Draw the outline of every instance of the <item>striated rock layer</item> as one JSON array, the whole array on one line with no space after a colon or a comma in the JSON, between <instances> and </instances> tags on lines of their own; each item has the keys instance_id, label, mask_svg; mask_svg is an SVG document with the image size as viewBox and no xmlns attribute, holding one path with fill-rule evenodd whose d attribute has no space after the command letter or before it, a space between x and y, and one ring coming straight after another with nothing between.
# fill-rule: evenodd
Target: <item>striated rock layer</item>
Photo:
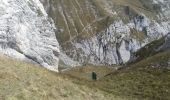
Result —
<instances>
[{"instance_id":1,"label":"striated rock layer","mask_svg":"<svg viewBox=\"0 0 170 100\"><path fill-rule=\"evenodd\" d=\"M74 60L85 64L89 63L94 64L121 64L125 63L130 60L133 56L133 52L137 51L142 47L151 42L160 38L170 32L170 0L41 0L47 12L53 19L57 28L58 28L57 38L61 46L61 50L68 56Z\"/></svg>"},{"instance_id":2,"label":"striated rock layer","mask_svg":"<svg viewBox=\"0 0 170 100\"><path fill-rule=\"evenodd\" d=\"M58 64L59 58L58 60L59 52L59 45L56 39L55 32L55 27L53 23L52 19L48 18L48 16L45 11L42 4L41 4L39 0L0 0L0 52L11 57L17 58L21 60L31 61L39 64L49 69L49 70L58 71Z\"/></svg>"}]
</instances>

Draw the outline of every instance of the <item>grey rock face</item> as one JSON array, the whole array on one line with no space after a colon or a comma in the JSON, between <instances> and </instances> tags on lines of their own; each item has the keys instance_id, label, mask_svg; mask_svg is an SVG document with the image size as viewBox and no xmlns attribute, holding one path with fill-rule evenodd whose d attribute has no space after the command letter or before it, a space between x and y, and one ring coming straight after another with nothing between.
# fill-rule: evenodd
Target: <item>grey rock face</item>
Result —
<instances>
[{"instance_id":1,"label":"grey rock face","mask_svg":"<svg viewBox=\"0 0 170 100\"><path fill-rule=\"evenodd\" d=\"M39 1L40 0L0 0L0 52L11 57L17 58L22 60L31 61L39 64L45 67L50 70L57 71L58 71L58 63L59 49L59 45L56 39L55 32L55 27L53 23L52 19L48 18L48 17L42 5Z\"/></svg>"},{"instance_id":2,"label":"grey rock face","mask_svg":"<svg viewBox=\"0 0 170 100\"><path fill-rule=\"evenodd\" d=\"M58 27L59 31L57 38L61 46L61 50L68 56L73 60L77 61L83 64L91 63L92 64L120 64L128 62L133 56L133 52L138 50L147 44L164 36L170 32L170 0L136 0L135 2L131 0L81 0L53 0L55 1L49 0L41 0L48 13L53 19L56 23L54 24Z\"/></svg>"}]
</instances>

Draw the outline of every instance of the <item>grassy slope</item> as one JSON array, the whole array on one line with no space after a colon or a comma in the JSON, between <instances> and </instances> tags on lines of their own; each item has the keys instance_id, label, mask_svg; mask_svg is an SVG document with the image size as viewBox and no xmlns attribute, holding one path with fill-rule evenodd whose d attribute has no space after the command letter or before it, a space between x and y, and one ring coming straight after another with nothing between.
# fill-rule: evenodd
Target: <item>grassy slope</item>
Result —
<instances>
[{"instance_id":1,"label":"grassy slope","mask_svg":"<svg viewBox=\"0 0 170 100\"><path fill-rule=\"evenodd\" d=\"M166 63L170 58L170 49L166 51L158 53L152 51L164 42L164 38L154 42L148 45L138 52L138 54L141 58L139 62L129 65L124 68L117 71L113 68L105 66L95 66L89 65L82 67L72 69L65 72L61 74L56 74L38 66L18 61L15 61L5 57L0 57L0 99L15 100L19 99L21 100L26 99L30 100L30 99L34 100L41 99L47 100L48 99L52 100L56 98L60 100L64 99L75 100L73 99L86 100L124 100L136 100L134 99L141 100L145 99L152 100L170 100L170 66ZM91 72L94 71L98 74L99 79L96 81L91 81ZM144 54L146 56L140 56Z\"/></svg>"},{"instance_id":2,"label":"grassy slope","mask_svg":"<svg viewBox=\"0 0 170 100\"><path fill-rule=\"evenodd\" d=\"M44 68L26 63L15 61L5 57L0 57L0 99L13 100L35 100L39 99L44 100L57 100L55 99L63 100L67 99L72 100L114 100L142 100L146 99L151 100L169 100L170 96L170 70L168 70L166 65L161 65L162 68L154 68L155 64L160 63L167 61L170 57L170 50L165 51L167 52L163 52L143 60L135 64L129 66L123 69L116 71L112 68L104 66L100 66L96 68L92 66L88 66L79 68L72 71L68 71L67 75L63 74L59 74L48 71ZM84 76L83 73L87 73L92 71L96 71L100 79L96 81L93 81L85 79L80 75ZM111 73L108 75L106 74Z\"/></svg>"},{"instance_id":3,"label":"grassy slope","mask_svg":"<svg viewBox=\"0 0 170 100\"><path fill-rule=\"evenodd\" d=\"M146 58L154 55L162 51L157 51L158 48L165 43L165 37L161 37L163 38L154 41L148 44L142 48L138 51L134 53L134 55L136 58L135 62L142 60Z\"/></svg>"},{"instance_id":4,"label":"grassy slope","mask_svg":"<svg viewBox=\"0 0 170 100\"><path fill-rule=\"evenodd\" d=\"M115 100L125 100L125 99L114 96L95 88L90 88L85 85L82 85L78 84L77 85L78 81L77 79L73 79L64 75L57 74L49 71L41 67L18 61L12 60L8 58L0 56L0 61L0 100Z\"/></svg>"},{"instance_id":5,"label":"grassy slope","mask_svg":"<svg viewBox=\"0 0 170 100\"><path fill-rule=\"evenodd\" d=\"M162 100L169 100L170 98L170 70L166 68L169 66L165 65L167 64L159 66L162 68L153 68L157 66L154 65L157 64L163 63L169 59L170 59L170 50L167 51L162 53L156 54L156 55L143 60L126 68L126 69L121 70L118 72L114 73L111 75L107 77L106 77L100 81L101 83L101 89L106 91L114 93L114 94L123 95L135 97L139 99Z\"/></svg>"},{"instance_id":6,"label":"grassy slope","mask_svg":"<svg viewBox=\"0 0 170 100\"><path fill-rule=\"evenodd\" d=\"M135 15L142 12L143 13L152 18L156 15L154 10L150 9L152 8L148 8L149 5L149 7L153 4L144 4L139 0L51 0L50 3L52 6L50 12L49 10L49 15L53 18L58 29L63 29L63 31L61 31L61 34L57 34L57 37L60 44L63 45L68 42L72 39L76 39L73 37L78 37L78 39L87 38L88 38L105 29L114 21L120 18L125 21L129 22L129 18L130 17L125 14L125 7L129 5L131 12L135 13L133 14ZM115 10L118 14L119 15L114 15L110 14L110 10ZM62 16L65 15L65 17Z\"/></svg>"},{"instance_id":7,"label":"grassy slope","mask_svg":"<svg viewBox=\"0 0 170 100\"><path fill-rule=\"evenodd\" d=\"M99 86L99 88L110 93L113 93L119 95L123 95L132 97L140 99L159 100L169 100L170 98L169 93L170 95L170 64L169 66L167 62L170 60L170 49L167 49L163 51L156 51L165 41L165 37L164 37L160 39L152 42L141 49L134 55L139 58L134 62L136 63L132 63L119 71L115 72L112 74L102 79L98 82Z\"/></svg>"},{"instance_id":8,"label":"grassy slope","mask_svg":"<svg viewBox=\"0 0 170 100\"><path fill-rule=\"evenodd\" d=\"M146 58L143 60L139 62L132 65L126 66L126 68L116 71L100 79L96 82L87 81L83 81L81 77L80 79L81 74L77 75L77 77L82 81L79 81L79 84L86 84L91 87L95 87L112 94L119 96L123 96L127 98L135 98L138 100L169 100L170 98L170 70L167 68L170 68L170 66L166 64L164 64L169 58L170 60L170 50L168 50L165 52L159 53L153 56ZM154 68L158 66L156 65L160 63L159 68ZM73 75L75 73L74 71L71 75ZM98 75L100 74L99 72Z\"/></svg>"},{"instance_id":9,"label":"grassy slope","mask_svg":"<svg viewBox=\"0 0 170 100\"><path fill-rule=\"evenodd\" d=\"M72 77L84 80L91 81L92 79L92 74L91 76L92 72L93 72L97 73L98 77L97 75L98 79L100 79L104 77L110 73L114 72L116 70L115 68L117 67L113 68L115 67L102 66L88 65L81 67L76 67L69 70L63 72L63 73Z\"/></svg>"}]
</instances>

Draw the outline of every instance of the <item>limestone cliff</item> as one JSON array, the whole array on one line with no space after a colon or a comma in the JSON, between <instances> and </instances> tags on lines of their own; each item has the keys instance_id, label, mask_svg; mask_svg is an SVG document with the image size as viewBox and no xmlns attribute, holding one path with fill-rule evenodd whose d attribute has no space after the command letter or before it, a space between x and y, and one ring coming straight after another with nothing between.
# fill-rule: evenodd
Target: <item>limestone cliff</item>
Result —
<instances>
[{"instance_id":1,"label":"limestone cliff","mask_svg":"<svg viewBox=\"0 0 170 100\"><path fill-rule=\"evenodd\" d=\"M55 27L52 19L49 18L47 14L39 0L0 0L0 53L2 53L11 57L17 58L21 60L31 61L32 62L37 63L49 69L49 70L58 71L58 63L59 49L59 45L56 38L55 33L56 28Z\"/></svg>"},{"instance_id":2,"label":"limestone cliff","mask_svg":"<svg viewBox=\"0 0 170 100\"><path fill-rule=\"evenodd\" d=\"M61 46L61 50L68 56L74 60L79 62L83 64L89 63L96 64L122 64L128 61L133 57L133 53L145 45L151 42L160 38L170 32L170 0L41 0L47 12L53 19L58 30L57 34L57 38Z\"/></svg>"}]
</instances>

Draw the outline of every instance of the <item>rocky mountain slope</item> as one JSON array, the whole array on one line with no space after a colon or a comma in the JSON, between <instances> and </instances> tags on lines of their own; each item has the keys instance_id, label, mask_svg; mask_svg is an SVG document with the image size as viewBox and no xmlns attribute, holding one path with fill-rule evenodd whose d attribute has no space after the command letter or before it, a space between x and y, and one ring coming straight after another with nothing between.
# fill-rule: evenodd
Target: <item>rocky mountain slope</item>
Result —
<instances>
[{"instance_id":1,"label":"rocky mountain slope","mask_svg":"<svg viewBox=\"0 0 170 100\"><path fill-rule=\"evenodd\" d=\"M0 56L0 100L27 100L34 99L32 100L43 99L47 99L54 100L58 99L63 100L67 99L72 100L78 99L83 100L144 100L169 100L170 96L170 66L170 62L168 65L164 62L170 60L170 49L165 51L149 57L139 62L123 68L119 70L115 71L112 67L94 66L94 67L90 65L85 67L77 67L63 73L57 73L49 71L39 66L11 59L5 56ZM98 76L99 77L97 81L91 81L91 77L89 72L96 71ZM109 72L114 71L111 73Z\"/></svg>"},{"instance_id":2,"label":"rocky mountain slope","mask_svg":"<svg viewBox=\"0 0 170 100\"><path fill-rule=\"evenodd\" d=\"M41 65L49 69L54 71L58 71L58 61L59 49L59 45L56 39L55 32L55 27L52 19L49 18L47 14L39 0L0 0L0 53L2 53L9 56L23 60L29 61L40 64Z\"/></svg>"},{"instance_id":3,"label":"rocky mountain slope","mask_svg":"<svg viewBox=\"0 0 170 100\"><path fill-rule=\"evenodd\" d=\"M50 17L52 17L56 26L58 30L57 34L57 38L61 47L62 52L63 52L73 60L77 61L82 64L90 63L93 64L122 64L130 60L133 55L131 54L152 41L160 38L170 32L170 0L80 0L39 0L44 4L44 8L45 8Z\"/></svg>"},{"instance_id":4,"label":"rocky mountain slope","mask_svg":"<svg viewBox=\"0 0 170 100\"><path fill-rule=\"evenodd\" d=\"M128 97L135 98L135 100L169 100L170 96L169 97L170 91L170 78L170 49L168 41L169 41L169 35L166 36L149 44L148 44L144 47L134 54L137 58L134 63L130 63L125 66L122 67L117 70L113 70L115 66L110 67L96 66L89 65L84 67L79 67L73 68L70 70L63 72L65 73L72 76L77 78L80 80L79 83L89 85L87 86L95 87L107 92L118 96L122 96L122 95L126 97L126 99L130 99ZM93 82L89 82L89 80L91 80L89 73L93 71L97 72L98 80L99 81ZM86 81L82 80L85 79Z\"/></svg>"},{"instance_id":5,"label":"rocky mountain slope","mask_svg":"<svg viewBox=\"0 0 170 100\"><path fill-rule=\"evenodd\" d=\"M52 100L66 100L128 100L169 100L170 94L170 0L39 0L0 0L0 83L0 99L5 100L35 100L39 99ZM62 70L64 67L76 66L83 64L85 66ZM92 80L92 72L97 73L97 80ZM58 72L58 65L63 67L61 72L56 74L54 71ZM47 70L38 66L43 66L50 70ZM16 58L22 61L11 59L12 58ZM31 62L37 64L31 64L26 62Z\"/></svg>"},{"instance_id":6,"label":"rocky mountain slope","mask_svg":"<svg viewBox=\"0 0 170 100\"><path fill-rule=\"evenodd\" d=\"M74 0L7 0L1 0L0 3L0 52L6 55L20 59L37 63L51 70L58 71L58 63L60 57L60 65L69 66L74 66L82 64L96 64L98 65L103 64L107 65L118 64L118 65L123 64L134 58L134 53L147 44L164 36L170 32L170 1L164 0L118 0L80 0L82 1ZM57 39L60 43L58 45ZM61 53L58 52L61 50Z\"/></svg>"}]
</instances>

